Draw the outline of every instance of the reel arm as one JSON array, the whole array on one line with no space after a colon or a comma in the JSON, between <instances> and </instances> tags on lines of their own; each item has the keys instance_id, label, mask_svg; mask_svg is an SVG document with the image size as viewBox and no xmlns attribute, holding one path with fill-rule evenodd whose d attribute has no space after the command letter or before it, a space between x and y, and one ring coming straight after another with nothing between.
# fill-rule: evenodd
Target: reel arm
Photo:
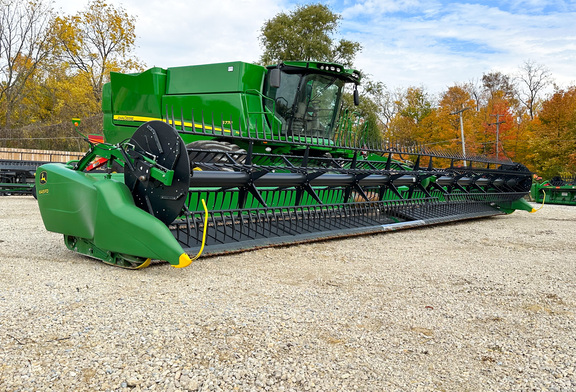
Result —
<instances>
[{"instance_id":1,"label":"reel arm","mask_svg":"<svg viewBox=\"0 0 576 392\"><path fill-rule=\"evenodd\" d=\"M174 170L165 168L156 161L154 156L150 157L146 156L145 152L137 151L132 143L126 142L122 144L113 145L104 143L93 145L85 156L75 163L74 170L82 171L89 170L91 163L95 161L99 157L107 160L109 166L115 161L132 172L140 172L141 176L138 178L142 181L146 181L150 178L158 181L167 186L171 186L174 176ZM140 170L136 166L136 162L140 163Z\"/></svg>"}]
</instances>

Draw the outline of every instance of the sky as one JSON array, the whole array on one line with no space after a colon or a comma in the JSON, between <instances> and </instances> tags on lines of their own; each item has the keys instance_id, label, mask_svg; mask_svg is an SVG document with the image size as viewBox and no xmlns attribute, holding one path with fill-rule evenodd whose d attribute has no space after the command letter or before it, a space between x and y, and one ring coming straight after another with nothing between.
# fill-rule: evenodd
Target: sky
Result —
<instances>
[{"instance_id":1,"label":"sky","mask_svg":"<svg viewBox=\"0 0 576 392\"><path fill-rule=\"evenodd\" d=\"M355 66L373 80L382 82L390 89L412 87L422 87L432 93L439 93L454 85L481 80L483 74L496 71L513 76L526 61L545 66L550 71L555 83L561 87L576 85L576 0L516 0L486 1L476 0L460 1L438 0L222 0L108 0L107 3L124 9L136 19L136 47L133 54L148 66L167 67L233 61L253 62L258 60L263 50L258 37L265 22L281 12L290 12L299 5L322 3L329 6L332 11L341 15L339 34L335 39L343 38L361 43L363 49L356 57ZM54 9L63 15L74 15L86 8L89 0L54 0Z\"/></svg>"}]
</instances>

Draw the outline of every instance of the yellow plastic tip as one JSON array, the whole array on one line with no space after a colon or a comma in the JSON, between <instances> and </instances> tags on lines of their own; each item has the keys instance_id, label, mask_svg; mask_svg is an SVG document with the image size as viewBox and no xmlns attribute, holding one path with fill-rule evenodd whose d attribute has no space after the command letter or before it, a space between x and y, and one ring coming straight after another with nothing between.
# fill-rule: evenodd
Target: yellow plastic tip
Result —
<instances>
[{"instance_id":1,"label":"yellow plastic tip","mask_svg":"<svg viewBox=\"0 0 576 392\"><path fill-rule=\"evenodd\" d=\"M146 261L139 266L134 269L143 269L147 267L151 264L151 260L149 257Z\"/></svg>"},{"instance_id":2,"label":"yellow plastic tip","mask_svg":"<svg viewBox=\"0 0 576 392\"><path fill-rule=\"evenodd\" d=\"M530 213L534 213L538 211L538 209L532 208L532 211L531 209Z\"/></svg>"},{"instance_id":3,"label":"yellow plastic tip","mask_svg":"<svg viewBox=\"0 0 576 392\"><path fill-rule=\"evenodd\" d=\"M192 262L192 261L189 256L185 253L182 253L179 257L179 262L177 265L173 265L173 267L178 268L183 268L189 266Z\"/></svg>"}]
</instances>

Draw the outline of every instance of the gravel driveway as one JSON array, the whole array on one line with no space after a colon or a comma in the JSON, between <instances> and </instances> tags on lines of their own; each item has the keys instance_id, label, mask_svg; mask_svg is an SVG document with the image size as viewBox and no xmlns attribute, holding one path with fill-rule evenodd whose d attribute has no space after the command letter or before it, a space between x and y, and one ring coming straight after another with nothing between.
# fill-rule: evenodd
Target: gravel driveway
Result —
<instances>
[{"instance_id":1,"label":"gravel driveway","mask_svg":"<svg viewBox=\"0 0 576 392\"><path fill-rule=\"evenodd\" d=\"M0 202L0 391L343 391L571 391L576 390L576 247L575 243L576 207L548 205L533 215L522 211L506 216L313 244L261 250L235 255L199 259L186 269L176 269L162 262L140 271L121 270L70 252L65 248L61 235L46 232L33 197L1 197Z\"/></svg>"}]
</instances>

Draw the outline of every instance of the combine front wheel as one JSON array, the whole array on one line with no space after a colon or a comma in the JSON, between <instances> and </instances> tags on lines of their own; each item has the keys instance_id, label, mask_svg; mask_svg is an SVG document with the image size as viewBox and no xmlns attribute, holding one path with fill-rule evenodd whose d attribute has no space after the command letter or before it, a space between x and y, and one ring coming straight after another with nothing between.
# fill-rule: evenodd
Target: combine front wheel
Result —
<instances>
[{"instance_id":1,"label":"combine front wheel","mask_svg":"<svg viewBox=\"0 0 576 392\"><path fill-rule=\"evenodd\" d=\"M191 170L214 170L218 171L222 170L229 171L234 170L230 167L236 163L243 164L246 158L246 151L235 144L224 141L208 140L199 140L186 145L189 155Z\"/></svg>"}]
</instances>

